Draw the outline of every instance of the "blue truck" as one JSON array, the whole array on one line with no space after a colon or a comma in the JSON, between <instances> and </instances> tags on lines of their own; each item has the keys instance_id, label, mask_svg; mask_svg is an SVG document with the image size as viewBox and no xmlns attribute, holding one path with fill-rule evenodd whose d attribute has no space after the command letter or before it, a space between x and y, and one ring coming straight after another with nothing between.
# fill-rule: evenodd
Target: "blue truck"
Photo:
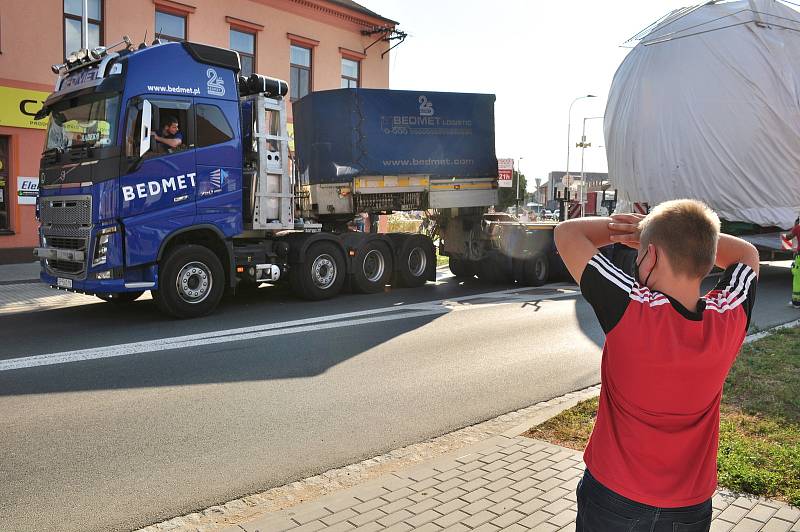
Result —
<instances>
[{"instance_id":1,"label":"blue truck","mask_svg":"<svg viewBox=\"0 0 800 532\"><path fill-rule=\"evenodd\" d=\"M497 163L494 150L494 95L355 89L315 92L294 103L295 149L290 150L286 110L287 83L261 75L239 76L240 64L236 51L190 42L133 45L127 37L114 47L77 51L52 69L59 79L37 117L49 117L46 145L41 158L39 199L40 245L34 252L41 262L41 281L55 288L95 295L112 303L128 303L149 290L161 311L182 319L212 313L226 291L288 280L295 293L311 301L332 297L346 286L363 293L383 291L387 285L415 287L435 278L436 257L433 241L426 235L361 233L347 229L357 213L387 213L403 210L432 210L450 215L448 227L456 228L449 254L458 257L463 229L479 223L488 206L497 203Z\"/></svg>"}]
</instances>

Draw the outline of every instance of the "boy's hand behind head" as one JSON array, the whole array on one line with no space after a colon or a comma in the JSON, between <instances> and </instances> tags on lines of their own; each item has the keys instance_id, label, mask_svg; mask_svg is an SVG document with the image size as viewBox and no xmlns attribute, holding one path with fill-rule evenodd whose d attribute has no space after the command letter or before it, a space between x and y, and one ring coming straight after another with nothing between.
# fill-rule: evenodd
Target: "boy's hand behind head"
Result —
<instances>
[{"instance_id":1,"label":"boy's hand behind head","mask_svg":"<svg viewBox=\"0 0 800 532\"><path fill-rule=\"evenodd\" d=\"M639 226L640 222L645 218L645 215L634 213L628 214L616 214L611 216L612 222L608 225L610 233L610 241L623 244L635 249L639 248L640 244L641 230Z\"/></svg>"}]
</instances>

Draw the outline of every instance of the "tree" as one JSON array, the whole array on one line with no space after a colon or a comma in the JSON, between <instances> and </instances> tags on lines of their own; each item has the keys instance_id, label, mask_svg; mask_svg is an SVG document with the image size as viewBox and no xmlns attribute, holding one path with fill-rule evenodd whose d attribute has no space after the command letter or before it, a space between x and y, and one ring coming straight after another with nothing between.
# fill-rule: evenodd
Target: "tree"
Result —
<instances>
[{"instance_id":1,"label":"tree","mask_svg":"<svg viewBox=\"0 0 800 532\"><path fill-rule=\"evenodd\" d=\"M520 180L519 192L520 196L520 203L521 209L525 204L525 199L527 181L524 174L520 174L515 170L513 171L512 188L499 188L499 198L498 203L495 207L496 211L503 211L512 206L516 205L517 180Z\"/></svg>"}]
</instances>

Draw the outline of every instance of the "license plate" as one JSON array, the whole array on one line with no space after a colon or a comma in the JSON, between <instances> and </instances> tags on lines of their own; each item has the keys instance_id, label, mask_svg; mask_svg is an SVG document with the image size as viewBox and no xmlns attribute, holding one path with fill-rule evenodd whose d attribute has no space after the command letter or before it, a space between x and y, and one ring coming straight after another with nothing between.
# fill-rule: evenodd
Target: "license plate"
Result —
<instances>
[{"instance_id":1,"label":"license plate","mask_svg":"<svg viewBox=\"0 0 800 532\"><path fill-rule=\"evenodd\" d=\"M67 288L71 289L73 286L73 282L71 279L63 278L58 278L57 281L57 286L61 288Z\"/></svg>"}]
</instances>

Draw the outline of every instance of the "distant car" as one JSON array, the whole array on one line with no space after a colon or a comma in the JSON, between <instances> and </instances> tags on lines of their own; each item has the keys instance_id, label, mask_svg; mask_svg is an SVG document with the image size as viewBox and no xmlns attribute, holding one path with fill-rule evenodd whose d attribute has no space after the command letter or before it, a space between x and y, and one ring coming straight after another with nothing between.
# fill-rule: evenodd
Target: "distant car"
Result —
<instances>
[{"instance_id":1,"label":"distant car","mask_svg":"<svg viewBox=\"0 0 800 532\"><path fill-rule=\"evenodd\" d=\"M543 211L543 215L544 219L550 219L554 216L553 215L552 211L548 209L544 209Z\"/></svg>"}]
</instances>

